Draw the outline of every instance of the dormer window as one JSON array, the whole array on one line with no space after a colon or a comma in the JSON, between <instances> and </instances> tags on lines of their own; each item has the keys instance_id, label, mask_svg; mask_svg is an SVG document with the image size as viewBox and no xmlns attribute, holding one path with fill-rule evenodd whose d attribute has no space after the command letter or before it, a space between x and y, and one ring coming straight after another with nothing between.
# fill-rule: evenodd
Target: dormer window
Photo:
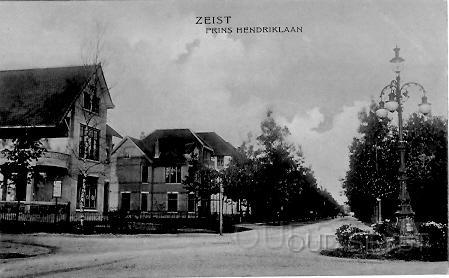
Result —
<instances>
[{"instance_id":1,"label":"dormer window","mask_svg":"<svg viewBox=\"0 0 449 278\"><path fill-rule=\"evenodd\" d=\"M84 92L83 97L83 108L87 110L92 112L99 113L99 104L100 100L98 96L96 94L96 86L92 84L89 84Z\"/></svg>"},{"instance_id":2,"label":"dormer window","mask_svg":"<svg viewBox=\"0 0 449 278\"><path fill-rule=\"evenodd\" d=\"M218 156L216 157L217 159L217 167L223 167L224 165L224 157L222 156Z\"/></svg>"}]
</instances>

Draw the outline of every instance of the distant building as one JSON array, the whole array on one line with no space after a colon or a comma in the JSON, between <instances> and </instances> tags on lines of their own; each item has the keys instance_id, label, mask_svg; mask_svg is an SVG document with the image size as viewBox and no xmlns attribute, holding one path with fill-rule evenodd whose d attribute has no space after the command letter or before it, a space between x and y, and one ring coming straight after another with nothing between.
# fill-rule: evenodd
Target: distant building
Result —
<instances>
[{"instance_id":1,"label":"distant building","mask_svg":"<svg viewBox=\"0 0 449 278\"><path fill-rule=\"evenodd\" d=\"M183 212L189 212L194 213L198 211L197 203L193 194L185 189L182 182L188 174L188 158L194 155L205 165L218 169L222 169L236 152L235 148L214 132L202 133L196 133L188 129L164 129L156 130L141 140L126 136L115 148L112 155L111 180L111 207L112 205L112 196L116 196L115 208L123 210L157 211L170 213Z\"/></svg>"},{"instance_id":2,"label":"distant building","mask_svg":"<svg viewBox=\"0 0 449 278\"><path fill-rule=\"evenodd\" d=\"M207 144L214 150L211 160L213 161L213 165L215 169L220 170L228 166L228 165L234 156L238 155L236 149L228 142L224 140L224 139L214 132L198 132L197 135Z\"/></svg>"},{"instance_id":3,"label":"distant building","mask_svg":"<svg viewBox=\"0 0 449 278\"><path fill-rule=\"evenodd\" d=\"M0 72L0 139L4 139L1 148L10 147L10 139L20 136L35 136L42 139L47 151L36 163L37 177L27 184L26 192L17 191L9 176L15 173L0 173L0 200L4 201L20 199L28 202L41 203L54 202L53 193L54 185L61 184L61 196L58 203L70 202L72 211L78 209L80 196L80 188L83 179L79 172L82 167L88 168L85 209L94 212L101 212L108 209L110 163L108 163L112 147L112 138L121 136L107 124L107 111L114 107L100 64L99 65L81 66L4 71ZM5 162L5 158L0 157L0 165Z\"/></svg>"}]
</instances>

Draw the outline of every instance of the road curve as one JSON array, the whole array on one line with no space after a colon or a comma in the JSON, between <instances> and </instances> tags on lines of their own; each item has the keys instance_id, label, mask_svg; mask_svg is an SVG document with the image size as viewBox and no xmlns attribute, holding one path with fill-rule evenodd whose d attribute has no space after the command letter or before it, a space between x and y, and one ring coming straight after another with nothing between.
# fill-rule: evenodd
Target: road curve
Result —
<instances>
[{"instance_id":1,"label":"road curve","mask_svg":"<svg viewBox=\"0 0 449 278\"><path fill-rule=\"evenodd\" d=\"M221 236L213 234L145 235L97 235L89 236L40 234L24 235L0 235L0 240L6 240L56 246L55 253L42 256L22 259L13 259L0 261L0 277L91 277L206 276L264 276L301 275L358 275L391 274L444 274L448 272L447 262L416 262L349 259L328 257L319 254L320 249L336 247L334 232L339 226L349 223L365 228L363 224L352 218L346 217L305 225L272 226L250 225L253 230Z\"/></svg>"}]
</instances>

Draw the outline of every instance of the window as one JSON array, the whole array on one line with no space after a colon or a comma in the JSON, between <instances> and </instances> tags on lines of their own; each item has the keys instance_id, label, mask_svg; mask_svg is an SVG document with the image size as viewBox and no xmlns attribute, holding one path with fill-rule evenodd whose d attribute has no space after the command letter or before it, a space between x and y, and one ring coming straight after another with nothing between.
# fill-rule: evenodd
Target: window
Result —
<instances>
[{"instance_id":1,"label":"window","mask_svg":"<svg viewBox=\"0 0 449 278\"><path fill-rule=\"evenodd\" d=\"M86 110L91 110L92 105L91 102L91 96L88 92L84 92L83 97L83 108L88 109Z\"/></svg>"},{"instance_id":2,"label":"window","mask_svg":"<svg viewBox=\"0 0 449 278\"><path fill-rule=\"evenodd\" d=\"M165 179L166 183L181 183L181 167L179 166L175 166L177 167L166 167L165 170Z\"/></svg>"},{"instance_id":3,"label":"window","mask_svg":"<svg viewBox=\"0 0 449 278\"><path fill-rule=\"evenodd\" d=\"M81 124L80 127L80 136L79 151L79 155L81 158L85 158L97 161L99 160L99 146L100 134L100 130Z\"/></svg>"},{"instance_id":4,"label":"window","mask_svg":"<svg viewBox=\"0 0 449 278\"><path fill-rule=\"evenodd\" d=\"M144 165L142 165L141 168L141 182L146 183L148 182L149 174L148 176L149 172L149 167L148 167Z\"/></svg>"},{"instance_id":5,"label":"window","mask_svg":"<svg viewBox=\"0 0 449 278\"><path fill-rule=\"evenodd\" d=\"M99 106L100 98L96 96L95 91L96 93L96 86L93 84L89 84L86 90L83 94L83 108L87 110L92 112L99 113Z\"/></svg>"},{"instance_id":6,"label":"window","mask_svg":"<svg viewBox=\"0 0 449 278\"><path fill-rule=\"evenodd\" d=\"M171 192L172 193L167 193L167 200L168 198L167 205L167 210L170 212L177 212L178 208L178 193L174 192L175 193Z\"/></svg>"},{"instance_id":7,"label":"window","mask_svg":"<svg viewBox=\"0 0 449 278\"><path fill-rule=\"evenodd\" d=\"M97 197L97 188L98 178L94 177L87 177L86 180L85 185L84 208L87 209L96 209ZM77 208L80 208L81 197L81 193L83 184L83 178L80 174L78 177L77 190Z\"/></svg>"},{"instance_id":8,"label":"window","mask_svg":"<svg viewBox=\"0 0 449 278\"><path fill-rule=\"evenodd\" d=\"M141 193L141 211L147 211L148 209L148 193Z\"/></svg>"},{"instance_id":9,"label":"window","mask_svg":"<svg viewBox=\"0 0 449 278\"><path fill-rule=\"evenodd\" d=\"M217 167L223 167L224 165L224 157L222 156L217 156Z\"/></svg>"},{"instance_id":10,"label":"window","mask_svg":"<svg viewBox=\"0 0 449 278\"><path fill-rule=\"evenodd\" d=\"M129 211L130 209L130 194L131 196L130 192L122 192L121 195L121 210L125 211Z\"/></svg>"},{"instance_id":11,"label":"window","mask_svg":"<svg viewBox=\"0 0 449 278\"><path fill-rule=\"evenodd\" d=\"M188 196L188 212L195 212L195 194L193 193L189 193Z\"/></svg>"}]
</instances>

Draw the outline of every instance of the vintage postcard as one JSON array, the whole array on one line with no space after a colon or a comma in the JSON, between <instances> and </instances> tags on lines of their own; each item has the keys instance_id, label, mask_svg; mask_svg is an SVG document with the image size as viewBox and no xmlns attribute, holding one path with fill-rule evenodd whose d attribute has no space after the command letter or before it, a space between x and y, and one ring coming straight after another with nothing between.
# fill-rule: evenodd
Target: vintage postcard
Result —
<instances>
[{"instance_id":1,"label":"vintage postcard","mask_svg":"<svg viewBox=\"0 0 449 278\"><path fill-rule=\"evenodd\" d=\"M388 275L443 274L448 273L448 179L447 124L448 102L448 43L447 2L443 0L363 0L209 1L204 0L172 1L134 1L0 2L0 277L151 277Z\"/></svg>"}]
</instances>

